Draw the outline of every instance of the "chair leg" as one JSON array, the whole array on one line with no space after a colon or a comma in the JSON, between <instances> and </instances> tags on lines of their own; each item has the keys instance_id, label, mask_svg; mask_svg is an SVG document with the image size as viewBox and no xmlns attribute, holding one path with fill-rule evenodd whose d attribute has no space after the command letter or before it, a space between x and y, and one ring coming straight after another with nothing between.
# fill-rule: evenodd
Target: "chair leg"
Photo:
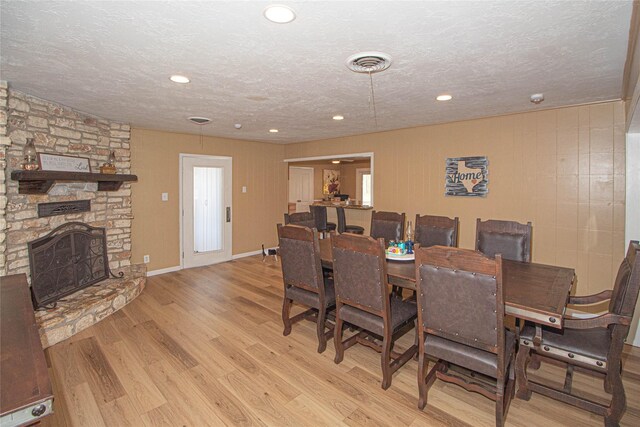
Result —
<instances>
[{"instance_id":1,"label":"chair leg","mask_svg":"<svg viewBox=\"0 0 640 427\"><path fill-rule=\"evenodd\" d=\"M334 360L335 363L338 364L343 360L344 354L344 348L342 340L343 325L343 321L340 317L339 310L340 312L340 307L339 303L336 307L336 316L334 330L334 340L335 352L336 352Z\"/></svg>"},{"instance_id":2,"label":"chair leg","mask_svg":"<svg viewBox=\"0 0 640 427\"><path fill-rule=\"evenodd\" d=\"M532 354L529 363L528 368L532 370L537 370L540 368L541 364L541 360L536 354Z\"/></svg>"},{"instance_id":3,"label":"chair leg","mask_svg":"<svg viewBox=\"0 0 640 427\"><path fill-rule=\"evenodd\" d=\"M282 318L284 326L283 336L288 336L291 332L290 310L291 308L292 300L285 297L283 300L282 314Z\"/></svg>"},{"instance_id":4,"label":"chair leg","mask_svg":"<svg viewBox=\"0 0 640 427\"><path fill-rule=\"evenodd\" d=\"M504 408L505 404L504 387L504 382L502 378L498 378L498 381L496 385L495 415L496 419L496 427L502 427L504 424Z\"/></svg>"},{"instance_id":5,"label":"chair leg","mask_svg":"<svg viewBox=\"0 0 640 427\"><path fill-rule=\"evenodd\" d=\"M320 308L318 312L317 323L317 335L319 344L317 349L318 353L322 353L326 350L327 340L325 333L326 309Z\"/></svg>"},{"instance_id":6,"label":"chair leg","mask_svg":"<svg viewBox=\"0 0 640 427\"><path fill-rule=\"evenodd\" d=\"M625 411L626 401L625 391L623 385L619 369L614 368L609 371L612 372L606 376L609 378L612 397L610 406L605 417L605 426L609 427L614 426L618 426L624 412Z\"/></svg>"},{"instance_id":7,"label":"chair leg","mask_svg":"<svg viewBox=\"0 0 640 427\"><path fill-rule=\"evenodd\" d=\"M426 382L426 377L427 375L429 362L425 355L424 351L421 349L419 349L418 354L418 380L419 396L418 407L421 411L426 406L428 389Z\"/></svg>"},{"instance_id":8,"label":"chair leg","mask_svg":"<svg viewBox=\"0 0 640 427\"><path fill-rule=\"evenodd\" d=\"M392 373L390 365L391 362L390 357L392 344L393 344L391 336L386 336L391 334L387 331L385 331L385 335L383 338L381 360L382 369L383 375L382 388L385 390L389 388L391 384L392 380Z\"/></svg>"},{"instance_id":9,"label":"chair leg","mask_svg":"<svg viewBox=\"0 0 640 427\"><path fill-rule=\"evenodd\" d=\"M516 361L516 377L517 385L518 389L516 394L518 398L526 401L530 400L531 396L531 391L528 386L528 380L526 371L527 367L530 357L530 348L525 346L521 345L517 352Z\"/></svg>"}]
</instances>

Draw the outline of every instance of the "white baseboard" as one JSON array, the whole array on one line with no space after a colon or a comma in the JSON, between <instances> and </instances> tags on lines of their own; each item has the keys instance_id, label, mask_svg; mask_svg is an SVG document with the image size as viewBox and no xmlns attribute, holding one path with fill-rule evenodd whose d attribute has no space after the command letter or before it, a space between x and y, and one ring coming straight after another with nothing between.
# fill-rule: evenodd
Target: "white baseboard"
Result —
<instances>
[{"instance_id":1,"label":"white baseboard","mask_svg":"<svg viewBox=\"0 0 640 427\"><path fill-rule=\"evenodd\" d=\"M255 251L248 252L232 255L232 260L257 255L263 254L262 250L257 250ZM275 250L279 248L277 247L272 247L268 248L264 248L264 253L267 254L269 250Z\"/></svg>"},{"instance_id":2,"label":"white baseboard","mask_svg":"<svg viewBox=\"0 0 640 427\"><path fill-rule=\"evenodd\" d=\"M147 277L149 277L167 273L178 271L182 269L181 266L173 266L175 267L170 267L156 270L150 271L147 272Z\"/></svg>"},{"instance_id":3,"label":"white baseboard","mask_svg":"<svg viewBox=\"0 0 640 427\"><path fill-rule=\"evenodd\" d=\"M246 257L262 254L262 250L258 250L254 251L237 254L232 255L232 260L233 260ZM267 250L266 248L265 251Z\"/></svg>"}]
</instances>

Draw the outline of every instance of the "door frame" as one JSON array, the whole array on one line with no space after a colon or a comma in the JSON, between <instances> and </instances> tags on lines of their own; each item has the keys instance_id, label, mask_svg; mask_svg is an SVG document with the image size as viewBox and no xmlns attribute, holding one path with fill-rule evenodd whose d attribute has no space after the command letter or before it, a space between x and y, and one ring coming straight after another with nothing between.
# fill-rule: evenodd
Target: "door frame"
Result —
<instances>
[{"instance_id":1,"label":"door frame","mask_svg":"<svg viewBox=\"0 0 640 427\"><path fill-rule=\"evenodd\" d=\"M184 259L183 252L184 254L183 227L184 227L183 220L183 212L184 208L183 203L183 158L199 158L213 160L231 160L230 173L233 178L233 158L230 156L225 156L205 155L199 154L179 153L179 234L180 250L179 254L180 262L180 270L184 269ZM233 229L233 219L234 215L233 198L233 186L230 195L229 205L231 208L231 229ZM231 236L231 259L233 259L233 233ZM232 180L231 185L234 184Z\"/></svg>"},{"instance_id":2,"label":"door frame","mask_svg":"<svg viewBox=\"0 0 640 427\"><path fill-rule=\"evenodd\" d=\"M363 203L362 195L363 191L362 184L362 175L367 174L371 176L372 178L372 175L371 168L356 168L356 200L357 200L361 203ZM373 188L371 188L371 193L373 193ZM372 185L372 180L371 183Z\"/></svg>"}]
</instances>

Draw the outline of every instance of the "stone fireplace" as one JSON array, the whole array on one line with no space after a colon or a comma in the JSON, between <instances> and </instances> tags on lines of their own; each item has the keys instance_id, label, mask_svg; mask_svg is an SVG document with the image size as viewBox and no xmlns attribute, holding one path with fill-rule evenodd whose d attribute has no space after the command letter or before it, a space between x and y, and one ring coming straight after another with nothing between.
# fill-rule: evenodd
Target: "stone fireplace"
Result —
<instances>
[{"instance_id":1,"label":"stone fireplace","mask_svg":"<svg viewBox=\"0 0 640 427\"><path fill-rule=\"evenodd\" d=\"M109 279L64 297L64 303L58 304L57 312L37 311L36 316L41 325L41 338L46 347L77 332L121 307L137 295L144 286L145 266L131 266L131 183L125 183L116 191L98 191L98 183L57 182L46 194L19 194L17 182L10 179L11 171L20 169L23 148L28 138L33 138L38 152L90 158L91 171L98 172L99 166L106 162L111 151L115 151L117 174L130 174L130 126L91 116L58 104L40 99L8 88L6 82L0 82L0 215L0 251L0 274L31 273L28 243L39 239L66 224L78 222L105 230L106 270L122 274L124 279ZM82 201L90 206L90 210L59 207L77 201ZM42 215L43 207L58 207L54 215ZM53 338L46 336L46 330L60 326ZM88 302L83 309L83 300Z\"/></svg>"},{"instance_id":2,"label":"stone fireplace","mask_svg":"<svg viewBox=\"0 0 640 427\"><path fill-rule=\"evenodd\" d=\"M28 243L31 278L31 293L35 309L55 306L58 300L110 277L110 272L107 261L106 238L105 228L94 227L78 222L73 222L62 225L46 235Z\"/></svg>"}]
</instances>

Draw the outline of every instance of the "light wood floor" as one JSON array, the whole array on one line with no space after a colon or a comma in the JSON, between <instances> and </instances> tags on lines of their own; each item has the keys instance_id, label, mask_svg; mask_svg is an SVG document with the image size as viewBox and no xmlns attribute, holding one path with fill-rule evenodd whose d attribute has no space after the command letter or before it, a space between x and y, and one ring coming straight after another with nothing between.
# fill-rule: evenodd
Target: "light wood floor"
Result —
<instances>
[{"instance_id":1,"label":"light wood floor","mask_svg":"<svg viewBox=\"0 0 640 427\"><path fill-rule=\"evenodd\" d=\"M279 265L270 259L264 264L259 256L207 267L191 269L149 278L145 291L128 306L69 340L49 348L47 354L55 395L55 413L43 425L103 426L210 425L359 425L420 426L443 425L494 425L494 405L489 399L437 380L431 390L425 411L417 410L416 362L412 360L395 374L391 388L384 392L380 387L380 357L372 349L357 345L346 351L344 361L338 365L333 363L334 352L332 340L323 354L318 354L314 324L305 321L294 325L291 336L283 337L281 319L282 285ZM534 394L530 402L513 399L507 419L507 425L528 426L602 426L602 418ZM640 426L640 349L626 349L624 377L628 406L622 425ZM603 395L600 380L577 373L573 383L588 394ZM543 368L539 375L563 377L556 367ZM402 349L411 343L413 336L404 336L397 346Z\"/></svg>"}]
</instances>

